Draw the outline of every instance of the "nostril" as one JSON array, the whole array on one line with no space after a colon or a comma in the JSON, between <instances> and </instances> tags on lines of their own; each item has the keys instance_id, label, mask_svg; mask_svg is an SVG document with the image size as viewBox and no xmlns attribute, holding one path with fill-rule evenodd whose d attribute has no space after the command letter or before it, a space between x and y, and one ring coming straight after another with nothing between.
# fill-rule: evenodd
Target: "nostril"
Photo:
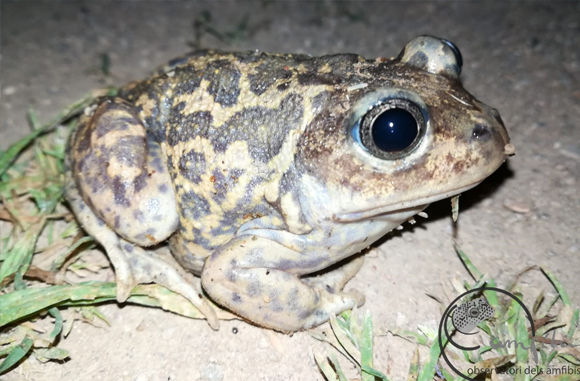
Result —
<instances>
[{"instance_id":1,"label":"nostril","mask_svg":"<svg viewBox=\"0 0 580 381\"><path fill-rule=\"evenodd\" d=\"M486 141L490 139L491 137L491 132L488 126L480 124L479 124L474 127L474 128L472 132L472 138L476 139L479 141Z\"/></svg>"}]
</instances>

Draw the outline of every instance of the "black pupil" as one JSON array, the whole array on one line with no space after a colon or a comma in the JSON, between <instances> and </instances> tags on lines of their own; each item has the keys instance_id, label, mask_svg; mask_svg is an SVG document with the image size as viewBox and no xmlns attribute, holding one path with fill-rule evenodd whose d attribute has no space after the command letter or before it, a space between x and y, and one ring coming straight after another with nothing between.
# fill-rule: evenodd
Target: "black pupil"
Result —
<instances>
[{"instance_id":1,"label":"black pupil","mask_svg":"<svg viewBox=\"0 0 580 381\"><path fill-rule=\"evenodd\" d=\"M372 138L376 146L381 150L387 152L399 152L409 147L414 141L418 133L418 127L417 122L411 113L403 109L398 108L394 108L385 111L376 118L372 126Z\"/></svg>"}]
</instances>

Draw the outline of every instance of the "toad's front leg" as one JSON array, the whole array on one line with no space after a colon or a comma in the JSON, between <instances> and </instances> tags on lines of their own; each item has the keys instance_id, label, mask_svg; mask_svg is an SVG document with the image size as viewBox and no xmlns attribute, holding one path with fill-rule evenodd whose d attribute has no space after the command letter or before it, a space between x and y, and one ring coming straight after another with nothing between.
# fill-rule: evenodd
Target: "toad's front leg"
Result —
<instances>
[{"instance_id":1,"label":"toad's front leg","mask_svg":"<svg viewBox=\"0 0 580 381\"><path fill-rule=\"evenodd\" d=\"M292 332L310 328L326 322L330 317L363 302L364 298L358 292L345 293L340 290L346 281L344 279L349 278L357 271L361 261L356 261L339 270L344 276L333 276L334 279L341 279L338 284L321 288L319 282L305 282L298 277L321 269L321 261L328 261L329 258L311 257L268 239L251 235L242 235L233 239L213 253L207 260L202 275L202 283L204 288L214 300L250 321L262 326L285 332Z\"/></svg>"}]
</instances>

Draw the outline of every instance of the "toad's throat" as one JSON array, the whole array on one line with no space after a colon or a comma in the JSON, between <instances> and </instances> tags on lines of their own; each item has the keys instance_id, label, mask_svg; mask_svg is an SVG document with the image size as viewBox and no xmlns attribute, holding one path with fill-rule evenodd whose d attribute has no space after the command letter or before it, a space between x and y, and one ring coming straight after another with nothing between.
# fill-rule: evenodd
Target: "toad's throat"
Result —
<instances>
[{"instance_id":1,"label":"toad's throat","mask_svg":"<svg viewBox=\"0 0 580 381\"><path fill-rule=\"evenodd\" d=\"M393 214L393 219L399 219L401 214L406 214L410 212L411 215L418 213L427 207L430 203L444 199L461 193L473 188L482 182L478 181L467 186L454 189L446 192L423 198L414 200L400 202L360 211L344 213L334 216L333 220L337 222L352 222L359 221L380 216L389 219L388 214Z\"/></svg>"}]
</instances>

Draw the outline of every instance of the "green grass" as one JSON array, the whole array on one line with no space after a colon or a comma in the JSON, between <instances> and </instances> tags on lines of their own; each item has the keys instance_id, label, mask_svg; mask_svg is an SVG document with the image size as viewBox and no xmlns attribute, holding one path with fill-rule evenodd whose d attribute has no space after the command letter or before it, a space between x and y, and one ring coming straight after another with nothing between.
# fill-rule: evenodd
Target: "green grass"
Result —
<instances>
[{"instance_id":1,"label":"green grass","mask_svg":"<svg viewBox=\"0 0 580 381\"><path fill-rule=\"evenodd\" d=\"M109 323L95 306L105 302L115 302L116 284L104 282L85 282L77 284L65 284L64 275L67 270L78 271L96 266L82 261L82 254L96 246L92 238L84 236L67 207L63 198L64 164L64 152L66 139L71 129L75 127L79 115L99 96L115 94L115 90L94 91L68 107L47 124L40 125L33 110L28 111L31 133L11 146L8 150L0 152L0 217L9 228L1 229L0 246L0 375L12 369L30 355L43 362L52 360L59 361L69 357L69 352L63 347L61 338L66 337L77 319L92 322L99 320ZM133 289L127 302L162 309L192 318L204 318L197 309L183 297L157 285L142 285ZM32 263L33 257L55 248L59 248L48 270L36 268ZM53 328L50 332L43 332L36 323L47 313L54 319ZM57 220L64 221L65 226L60 234L56 234L54 226ZM232 318L228 313L219 310L218 318ZM46 239L47 246L39 247L39 239L43 235ZM29 287L28 278L38 280ZM70 311L66 318L60 312L64 310Z\"/></svg>"},{"instance_id":2,"label":"green grass","mask_svg":"<svg viewBox=\"0 0 580 381\"><path fill-rule=\"evenodd\" d=\"M519 347L501 348L495 349L490 346L482 346L476 354L464 352L447 344L444 337L443 346L448 356L456 363L462 361L465 366L476 366L480 368L489 368L502 367L504 371L514 371L512 378L517 381L543 380L558 381L580 380L580 351L570 346L562 346L543 348L536 343L539 360L539 364L535 364L530 357L530 351ZM345 380L335 353L341 355L356 366L362 380L390 380L387 376L372 367L372 361L365 364L364 358L372 360L372 338L366 336L363 343L360 334L360 326L358 314L354 311L331 320L331 329L318 329L311 332L312 336L329 344L329 355L316 354L315 359L326 380ZM573 345L580 346L580 336L575 335L579 317L579 309L572 309L568 295L553 273L545 267L539 268L526 268L524 272L534 270L541 271L554 286L562 305L556 309L555 300L545 301L543 292L539 295L532 311L537 330L536 336L554 332L557 337L567 337ZM440 380L442 375L446 380L464 380L452 372L442 358L437 333L430 328L421 326L416 330L392 330L391 333L427 349L428 355L425 361L421 361L418 348L414 353L409 368L407 380L417 381ZM528 329L529 323L519 304L510 298L503 298L495 291L487 290L482 293L496 312L495 317L480 324L479 329L489 337L497 337L504 342L508 340L516 340L529 347L532 339ZM470 259L460 248L456 247L458 255L476 283L465 282L461 289L456 289L458 295L475 287L497 287L494 279L481 273ZM558 368L565 364L576 370L577 375L560 374L556 375L547 374L548 369ZM528 366L543 370L543 374L535 375L518 374L517 369L524 369ZM368 310L364 315L363 325L367 332L372 332L372 322ZM509 287L519 298L523 297L519 291L518 282L520 273ZM551 320L540 320L552 312ZM487 375L483 380L496 380ZM451 336L453 327L449 325ZM370 376L376 378L364 378Z\"/></svg>"}]
</instances>

